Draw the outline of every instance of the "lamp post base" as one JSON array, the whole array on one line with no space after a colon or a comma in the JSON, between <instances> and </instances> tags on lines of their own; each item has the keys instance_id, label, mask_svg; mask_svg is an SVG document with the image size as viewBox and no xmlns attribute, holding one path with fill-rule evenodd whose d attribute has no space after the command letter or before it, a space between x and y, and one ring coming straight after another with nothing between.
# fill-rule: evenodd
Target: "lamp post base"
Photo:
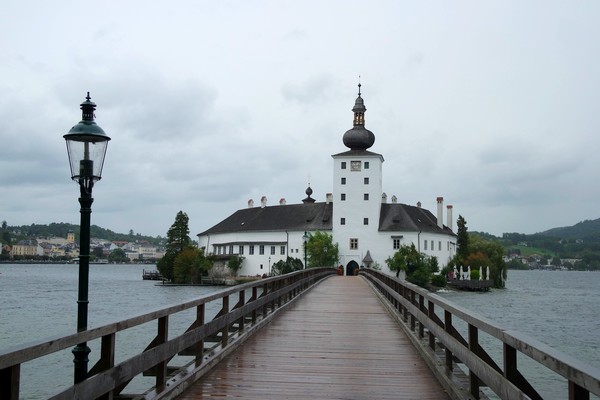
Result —
<instances>
[{"instance_id":1,"label":"lamp post base","mask_svg":"<svg viewBox=\"0 0 600 400\"><path fill-rule=\"evenodd\" d=\"M73 348L72 352L74 356L73 362L74 364L74 383L78 383L86 379L87 375L88 361L89 361L88 356L91 350L86 343L82 343Z\"/></svg>"}]
</instances>

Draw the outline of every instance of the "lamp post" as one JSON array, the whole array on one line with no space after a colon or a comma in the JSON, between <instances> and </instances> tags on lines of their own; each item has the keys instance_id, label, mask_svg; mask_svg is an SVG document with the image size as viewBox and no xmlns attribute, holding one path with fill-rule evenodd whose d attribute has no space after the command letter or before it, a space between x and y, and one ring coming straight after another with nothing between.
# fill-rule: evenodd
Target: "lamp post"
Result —
<instances>
[{"instance_id":1,"label":"lamp post","mask_svg":"<svg viewBox=\"0 0 600 400\"><path fill-rule=\"evenodd\" d=\"M101 174L109 138L100 127L94 122L96 105L91 100L88 91L86 99L81 105L82 119L78 124L72 127L64 137L67 147L72 179L80 185L80 199L79 197L81 219L80 226L80 249L79 262L77 328L78 333L87 330L88 308L88 291L90 247L90 228L91 206L93 202L92 189L95 182L101 179ZM74 383L82 382L87 377L88 356L90 350L85 341L77 345L72 351L74 355Z\"/></svg>"},{"instance_id":2,"label":"lamp post","mask_svg":"<svg viewBox=\"0 0 600 400\"><path fill-rule=\"evenodd\" d=\"M307 248L308 236L306 231L305 231L303 236L302 237L303 241L304 253L304 269L308 268L307 267Z\"/></svg>"}]
</instances>

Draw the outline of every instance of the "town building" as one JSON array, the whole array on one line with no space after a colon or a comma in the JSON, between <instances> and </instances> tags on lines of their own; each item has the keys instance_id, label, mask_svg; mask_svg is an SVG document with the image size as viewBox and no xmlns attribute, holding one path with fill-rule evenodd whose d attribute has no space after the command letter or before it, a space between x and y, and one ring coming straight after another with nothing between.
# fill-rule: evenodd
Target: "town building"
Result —
<instances>
[{"instance_id":1,"label":"town building","mask_svg":"<svg viewBox=\"0 0 600 400\"><path fill-rule=\"evenodd\" d=\"M248 208L238 210L214 226L197 235L199 246L223 263L235 255L245 257L240 274L245 275L269 274L272 264L288 257L298 258L304 262L304 236L321 230L332 235L334 243L338 243L340 256L339 262L348 274L353 274L358 267L377 266L390 273L384 260L390 257L403 245L414 244L421 253L437 257L441 267L445 265L456 253L456 236L452 230L452 205L446 206L447 226L443 222L444 207L442 197L437 198L437 215L421 207L420 202L415 206L398 203L396 196L392 196L390 203L383 189L382 177L384 157L369 150L375 142L375 135L365 127L365 115L366 109L359 84L358 96L352 110L354 114L353 127L344 134L342 139L347 150L333 155L333 191L325 196L325 202L318 202L310 196L313 192L310 186L306 190L307 197L299 204L288 204L282 198L278 205L268 206L266 196L261 197L260 206L255 207L253 199L248 201Z\"/></svg>"}]
</instances>

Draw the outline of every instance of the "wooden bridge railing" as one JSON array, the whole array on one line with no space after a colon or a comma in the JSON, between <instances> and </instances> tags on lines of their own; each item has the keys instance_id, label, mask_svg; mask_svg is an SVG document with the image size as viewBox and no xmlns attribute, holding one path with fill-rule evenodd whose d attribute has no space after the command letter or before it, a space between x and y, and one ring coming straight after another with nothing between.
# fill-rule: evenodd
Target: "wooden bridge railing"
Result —
<instances>
[{"instance_id":1,"label":"wooden bridge railing","mask_svg":"<svg viewBox=\"0 0 600 400\"><path fill-rule=\"evenodd\" d=\"M87 379L55 395L53 399L111 399L127 395L121 393L132 379L141 374L155 376L155 387L145 393L145 398L164 398L172 395L174 391L179 391L200 376L214 364L227 355L253 332L268 321L285 304L323 278L337 272L333 268L305 269L292 274L268 278L236 286L181 304L161 309L132 318L65 336L47 339L31 344L0 351L0 399L18 399L20 390L21 364L39 359L65 349L69 349L82 342L101 341L99 361L90 369ZM115 365L117 334L143 324L156 323L156 335L143 352ZM169 338L169 320L172 315L191 309L196 311L188 329L184 333L173 338ZM205 322L206 304L220 300L223 305L212 321ZM169 363L175 356L192 356L192 361L184 367L172 367ZM236 299L236 304L230 309L230 299Z\"/></svg>"},{"instance_id":2,"label":"wooden bridge railing","mask_svg":"<svg viewBox=\"0 0 600 400\"><path fill-rule=\"evenodd\" d=\"M516 354L520 353L527 356L546 368L566 378L568 385L568 399L590 399L590 392L600 397L600 370L552 348L528 336L513 330L508 330L485 318L458 306L431 292L417 286L371 269L361 269L361 274L367 277L393 308L410 335L418 341L417 345L427 353L426 358L433 369L441 368L442 375L451 376L458 371L454 363L462 363L468 370L469 376L467 389L474 398L480 399L480 387L487 386L502 399L543 399L518 369ZM503 367L499 366L479 343L479 332L484 332L498 342L502 349ZM458 319L463 321L468 326L465 338L456 328Z\"/></svg>"}]
</instances>

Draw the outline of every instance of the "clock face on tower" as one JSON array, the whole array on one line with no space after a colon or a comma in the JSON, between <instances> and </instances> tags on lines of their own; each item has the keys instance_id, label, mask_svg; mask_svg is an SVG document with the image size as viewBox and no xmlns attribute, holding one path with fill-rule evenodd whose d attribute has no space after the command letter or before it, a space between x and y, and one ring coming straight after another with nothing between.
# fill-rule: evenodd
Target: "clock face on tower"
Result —
<instances>
[{"instance_id":1,"label":"clock face on tower","mask_svg":"<svg viewBox=\"0 0 600 400\"><path fill-rule=\"evenodd\" d=\"M361 161L351 161L351 171L360 171L361 169Z\"/></svg>"}]
</instances>

